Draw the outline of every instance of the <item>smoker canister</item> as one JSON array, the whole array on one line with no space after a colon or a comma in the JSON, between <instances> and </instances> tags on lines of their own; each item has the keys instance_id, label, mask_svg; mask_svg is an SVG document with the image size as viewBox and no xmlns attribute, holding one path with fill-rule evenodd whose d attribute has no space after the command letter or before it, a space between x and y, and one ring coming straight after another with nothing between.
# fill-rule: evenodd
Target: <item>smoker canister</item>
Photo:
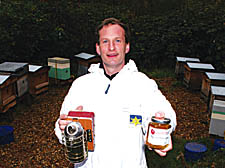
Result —
<instances>
[{"instance_id":1,"label":"smoker canister","mask_svg":"<svg viewBox=\"0 0 225 168\"><path fill-rule=\"evenodd\" d=\"M86 132L83 128L81 124L78 122L71 122L65 127L64 134L65 145L66 147L65 149L67 158L70 162L75 163L79 163L83 161L88 157L87 140L87 136Z\"/></svg>"},{"instance_id":2,"label":"smoker canister","mask_svg":"<svg viewBox=\"0 0 225 168\"><path fill-rule=\"evenodd\" d=\"M146 141L146 145L151 148L154 149L162 149L166 148L169 144L170 140L170 130L171 126L170 123L170 119L166 118L158 118L154 116L153 116L150 123L149 122L148 128Z\"/></svg>"}]
</instances>

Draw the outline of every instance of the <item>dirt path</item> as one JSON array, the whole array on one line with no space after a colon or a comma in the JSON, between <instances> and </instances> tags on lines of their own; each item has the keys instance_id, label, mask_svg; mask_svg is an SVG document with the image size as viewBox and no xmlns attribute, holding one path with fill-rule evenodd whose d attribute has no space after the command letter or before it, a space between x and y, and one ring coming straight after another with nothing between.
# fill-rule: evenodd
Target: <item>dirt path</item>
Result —
<instances>
[{"instance_id":1,"label":"dirt path","mask_svg":"<svg viewBox=\"0 0 225 168\"><path fill-rule=\"evenodd\" d=\"M177 118L177 127L174 135L180 138L184 138L188 140L201 138L209 136L208 131L209 129L210 115L207 111L207 104L200 97L200 93L201 92L197 91L194 92L187 89L183 86L182 86L180 82L173 78L165 78L167 79L162 79L156 80L160 87L162 92L167 98L169 100L173 107L176 112Z\"/></svg>"}]
</instances>

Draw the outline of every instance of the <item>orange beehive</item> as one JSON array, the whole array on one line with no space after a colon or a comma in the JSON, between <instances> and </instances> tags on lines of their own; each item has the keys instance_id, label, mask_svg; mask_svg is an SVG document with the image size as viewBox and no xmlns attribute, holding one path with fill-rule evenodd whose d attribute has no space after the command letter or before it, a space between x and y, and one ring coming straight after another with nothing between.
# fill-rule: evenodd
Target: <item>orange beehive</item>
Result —
<instances>
[{"instance_id":1,"label":"orange beehive","mask_svg":"<svg viewBox=\"0 0 225 168\"><path fill-rule=\"evenodd\" d=\"M202 77L204 72L211 72L215 70L215 69L211 64L201 63L191 63L187 62L184 66L185 69L184 74L184 78L183 80L186 87L191 89L194 90L200 90L201 88L202 81Z\"/></svg>"},{"instance_id":2,"label":"orange beehive","mask_svg":"<svg viewBox=\"0 0 225 168\"><path fill-rule=\"evenodd\" d=\"M225 73L208 72L205 72L203 75L201 90L201 96L205 102L208 102L209 100L211 89L210 91L212 85L213 86L225 86Z\"/></svg>"},{"instance_id":3,"label":"orange beehive","mask_svg":"<svg viewBox=\"0 0 225 168\"><path fill-rule=\"evenodd\" d=\"M12 107L16 105L16 77L9 75L0 75L0 112L4 113L6 112Z\"/></svg>"},{"instance_id":4,"label":"orange beehive","mask_svg":"<svg viewBox=\"0 0 225 168\"><path fill-rule=\"evenodd\" d=\"M48 75L49 67L47 66L41 66L33 65L29 65L29 72L28 76L29 86L29 93L33 96L39 95L40 94L48 90L49 83L49 79Z\"/></svg>"},{"instance_id":5,"label":"orange beehive","mask_svg":"<svg viewBox=\"0 0 225 168\"><path fill-rule=\"evenodd\" d=\"M184 66L186 62L200 62L200 59L198 58L182 57L176 57L176 60L175 73L178 78L183 78L184 74Z\"/></svg>"}]
</instances>

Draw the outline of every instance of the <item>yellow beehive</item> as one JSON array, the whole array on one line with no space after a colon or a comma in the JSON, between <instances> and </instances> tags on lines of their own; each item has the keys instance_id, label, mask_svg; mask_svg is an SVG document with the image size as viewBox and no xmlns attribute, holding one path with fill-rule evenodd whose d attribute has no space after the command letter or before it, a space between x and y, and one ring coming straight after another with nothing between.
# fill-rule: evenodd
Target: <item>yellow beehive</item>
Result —
<instances>
[{"instance_id":1,"label":"yellow beehive","mask_svg":"<svg viewBox=\"0 0 225 168\"><path fill-rule=\"evenodd\" d=\"M70 59L58 57L54 57L52 58L48 58L48 66L50 66L49 75L50 78L53 78L61 80L66 80L70 79L71 75L70 77Z\"/></svg>"}]
</instances>

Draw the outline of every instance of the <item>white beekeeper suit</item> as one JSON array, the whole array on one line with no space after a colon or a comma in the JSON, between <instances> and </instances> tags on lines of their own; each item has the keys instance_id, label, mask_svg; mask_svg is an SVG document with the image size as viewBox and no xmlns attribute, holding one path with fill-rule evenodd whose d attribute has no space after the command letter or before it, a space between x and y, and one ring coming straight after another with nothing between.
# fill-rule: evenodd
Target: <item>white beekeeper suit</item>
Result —
<instances>
[{"instance_id":1,"label":"white beekeeper suit","mask_svg":"<svg viewBox=\"0 0 225 168\"><path fill-rule=\"evenodd\" d=\"M93 64L89 69L89 73L75 80L72 85L62 105L60 114L68 114L69 111L74 110L79 106L82 105L85 111L95 112L95 147L94 152L89 152L87 161L80 167L85 168L147 168L144 150L145 139L147 128L152 116L154 116L156 112L164 112L166 117L171 119L172 130L174 130L176 125L176 115L170 104L158 89L156 82L154 80L150 79L144 74L138 71L134 61L130 60L116 76L111 80L105 76L103 68L100 68L100 64ZM55 132L61 143L62 137L57 120L56 125Z\"/></svg>"}]
</instances>

